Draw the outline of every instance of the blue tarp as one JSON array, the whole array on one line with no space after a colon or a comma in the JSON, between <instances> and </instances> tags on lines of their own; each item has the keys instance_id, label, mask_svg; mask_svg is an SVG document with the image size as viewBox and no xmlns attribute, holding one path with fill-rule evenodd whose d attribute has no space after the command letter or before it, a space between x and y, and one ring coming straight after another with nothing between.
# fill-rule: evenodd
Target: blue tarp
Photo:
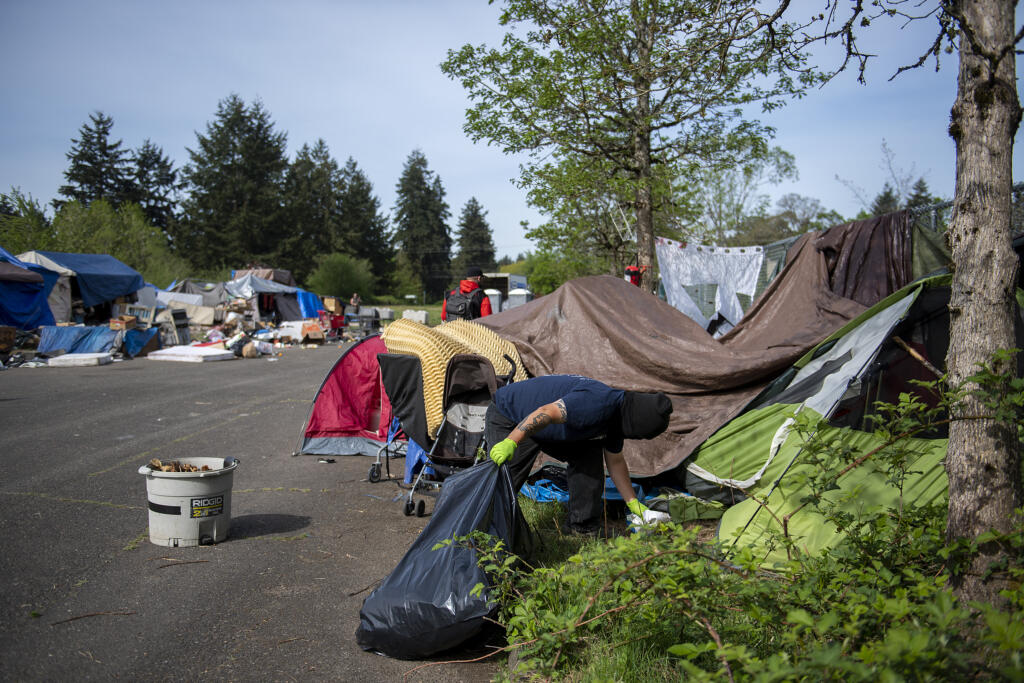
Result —
<instances>
[{"instance_id":1,"label":"blue tarp","mask_svg":"<svg viewBox=\"0 0 1024 683\"><path fill-rule=\"evenodd\" d=\"M112 256L104 254L74 254L58 252L38 251L35 252L74 272L84 305L89 307L134 293L146 284L139 273Z\"/></svg>"},{"instance_id":2,"label":"blue tarp","mask_svg":"<svg viewBox=\"0 0 1024 683\"><path fill-rule=\"evenodd\" d=\"M147 329L132 328L126 331L122 347L125 354L133 359L159 332L159 327L151 327Z\"/></svg>"},{"instance_id":3,"label":"blue tarp","mask_svg":"<svg viewBox=\"0 0 1024 683\"><path fill-rule=\"evenodd\" d=\"M301 314L303 318L317 318L320 310L323 310L323 305L319 297L313 293L299 289L297 292L297 297L300 308Z\"/></svg>"},{"instance_id":4,"label":"blue tarp","mask_svg":"<svg viewBox=\"0 0 1024 683\"><path fill-rule=\"evenodd\" d=\"M110 329L106 327L62 326L45 326L41 328L38 354L49 354L59 351L67 353L99 353L111 351L119 335L119 331Z\"/></svg>"},{"instance_id":5,"label":"blue tarp","mask_svg":"<svg viewBox=\"0 0 1024 683\"><path fill-rule=\"evenodd\" d=\"M53 325L55 321L47 301L47 297L58 277L57 273L37 265L25 263L0 247L0 261L10 265L11 271L7 276L0 275L0 325L10 326L24 330L30 330L45 325ZM35 282L27 281L36 277L19 277L10 273L17 273L19 269L27 274L34 274L40 278Z\"/></svg>"}]
</instances>

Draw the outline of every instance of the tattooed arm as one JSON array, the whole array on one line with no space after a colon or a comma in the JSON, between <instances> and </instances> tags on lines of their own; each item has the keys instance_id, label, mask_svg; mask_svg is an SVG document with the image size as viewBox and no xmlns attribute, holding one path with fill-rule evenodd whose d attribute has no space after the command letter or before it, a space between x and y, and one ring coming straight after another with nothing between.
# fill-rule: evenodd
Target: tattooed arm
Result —
<instances>
[{"instance_id":1,"label":"tattooed arm","mask_svg":"<svg viewBox=\"0 0 1024 683\"><path fill-rule=\"evenodd\" d=\"M520 422L507 437L518 444L524 439L532 436L550 424L558 424L566 422L567 414L565 405L562 399L539 407Z\"/></svg>"}]
</instances>

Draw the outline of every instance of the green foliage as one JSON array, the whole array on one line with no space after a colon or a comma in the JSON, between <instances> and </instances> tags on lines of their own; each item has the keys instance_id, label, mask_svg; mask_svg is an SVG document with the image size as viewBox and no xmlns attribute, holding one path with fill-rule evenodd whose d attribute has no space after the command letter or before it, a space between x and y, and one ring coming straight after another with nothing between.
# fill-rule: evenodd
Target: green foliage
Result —
<instances>
[{"instance_id":1,"label":"green foliage","mask_svg":"<svg viewBox=\"0 0 1024 683\"><path fill-rule=\"evenodd\" d=\"M163 230L167 230L175 218L176 204L176 194L178 190L178 173L174 168L170 158L163 154L162 149L146 139L141 147L132 154L133 167L124 201L139 204L150 224Z\"/></svg>"},{"instance_id":2,"label":"green foliage","mask_svg":"<svg viewBox=\"0 0 1024 683\"><path fill-rule=\"evenodd\" d=\"M283 206L282 186L288 162L285 155L286 135L275 131L269 114L259 100L247 107L238 95L231 95L218 103L215 121L207 124L205 135L197 133L197 147L189 150L190 162L181 172L190 196L182 203L183 217L172 233L176 250L200 268L220 267L263 260L275 254L282 236L288 232Z\"/></svg>"},{"instance_id":3,"label":"green foliage","mask_svg":"<svg viewBox=\"0 0 1024 683\"><path fill-rule=\"evenodd\" d=\"M421 282L427 293L428 301L441 298L452 275L450 267L450 254L452 242L447 223L450 209L444 200L445 194L440 178L428 169L426 158L420 150L414 150L407 159L400 178L396 186L396 203L394 209L395 243L404 255L411 271L411 276Z\"/></svg>"},{"instance_id":4,"label":"green foliage","mask_svg":"<svg viewBox=\"0 0 1024 683\"><path fill-rule=\"evenodd\" d=\"M342 193L340 199L341 204L340 229L334 244L335 250L344 251L369 262L380 291L389 288L392 282L392 268L395 252L392 246L388 217L380 211L380 200L373 193L372 184L350 156L341 173Z\"/></svg>"},{"instance_id":5,"label":"green foliage","mask_svg":"<svg viewBox=\"0 0 1024 683\"><path fill-rule=\"evenodd\" d=\"M0 199L6 207L4 213L0 215L0 245L13 254L23 253L32 250L54 250L56 243L50 223L41 205L30 196L26 196L13 187L9 194L0 195Z\"/></svg>"},{"instance_id":6,"label":"green foliage","mask_svg":"<svg viewBox=\"0 0 1024 683\"><path fill-rule=\"evenodd\" d=\"M407 254L400 252L395 256L391 285L391 290L396 298L404 302L409 302L406 295L416 295L411 303L421 305L425 302L424 298L425 292L423 282L415 272Z\"/></svg>"},{"instance_id":7,"label":"green foliage","mask_svg":"<svg viewBox=\"0 0 1024 683\"><path fill-rule=\"evenodd\" d=\"M316 267L308 278L308 286L310 290L324 296L333 296L341 298L346 302L353 292L358 292L364 301L370 302L376 290L371 265L365 260L356 258L348 254L332 253L320 258Z\"/></svg>"},{"instance_id":8,"label":"green foliage","mask_svg":"<svg viewBox=\"0 0 1024 683\"><path fill-rule=\"evenodd\" d=\"M140 272L144 279L163 288L188 272L188 264L169 249L165 235L149 223L141 207L135 204L125 204L116 209L105 200L95 200L87 207L76 201L65 203L52 221L53 249L73 253L103 253L111 255Z\"/></svg>"},{"instance_id":9,"label":"green foliage","mask_svg":"<svg viewBox=\"0 0 1024 683\"><path fill-rule=\"evenodd\" d=\"M306 143L298 150L285 175L283 189L285 209L290 230L283 234L273 257L273 264L291 271L297 282L304 283L315 265L314 259L321 254L347 251L334 246L344 242L341 236L341 195L343 184L337 162L332 158L325 142L320 138L312 149Z\"/></svg>"},{"instance_id":10,"label":"green foliage","mask_svg":"<svg viewBox=\"0 0 1024 683\"><path fill-rule=\"evenodd\" d=\"M568 250L559 250L555 251L539 251L528 255L516 272L527 276L531 290L536 296L550 293L569 280L589 275L605 274L609 272L610 263L595 258L585 253Z\"/></svg>"},{"instance_id":11,"label":"green foliage","mask_svg":"<svg viewBox=\"0 0 1024 683\"><path fill-rule=\"evenodd\" d=\"M78 139L72 139L73 146L67 156L70 163L64 174L68 184L59 187L59 193L70 200L87 205L96 200L104 199L116 205L125 200L130 186L129 152L121 148L122 140L112 141L110 137L113 119L98 111L90 115L90 122L80 128ZM62 202L57 202L58 208Z\"/></svg>"},{"instance_id":12,"label":"green foliage","mask_svg":"<svg viewBox=\"0 0 1024 683\"><path fill-rule=\"evenodd\" d=\"M968 391L984 393L991 418L1021 422L1024 382L999 371L1013 355L1008 351L983 368L964 389L949 391L932 382L923 387L942 394L938 408L906 393L896 404L878 406L878 434L887 445L869 454L851 451L840 438L819 439L803 449L814 473L804 477L806 507L843 530L843 541L811 557L782 535L775 542L792 546L792 558L782 573L763 571L760 556L750 548L699 543L696 531L670 523L609 542L584 545L564 562L524 568L491 538L472 537L509 638L507 651L516 653L515 676L553 680L694 680L698 681L887 680L1021 680L1024 649L1024 510L1018 510L1008 533L990 532L970 541L946 542L944 506L910 506L848 514L833 496L838 471L851 463L870 461L896 492L902 491L914 459L903 444L907 436L934 429L946 410ZM1005 585L1003 605L960 604L949 587L951 577L967 568L980 546L999 546L1001 559L987 571ZM801 434L825 433L804 416L796 427Z\"/></svg>"},{"instance_id":13,"label":"green foliage","mask_svg":"<svg viewBox=\"0 0 1024 683\"><path fill-rule=\"evenodd\" d=\"M655 213L665 202L662 190L684 180L678 175L697 161L727 165L771 135L771 129L742 117L742 108L757 104L770 111L817 79L804 65L804 55L772 47L771 40L787 43L794 27L777 21L772 37L757 29L760 18L747 1L704 1L629 2L625 0L551 3L541 0L505 0L500 22L509 28L499 48L468 45L449 51L441 70L464 86L474 104L466 112L465 130L474 140L497 144L506 152L530 152L534 160L525 165L522 182L540 192L552 173L560 178L559 192L567 198L602 199L584 210L596 214L626 199L638 243L640 264L653 266ZM553 222L566 226L568 214L563 211ZM564 162L581 173L559 171ZM555 163L542 162L551 153Z\"/></svg>"},{"instance_id":14,"label":"green foliage","mask_svg":"<svg viewBox=\"0 0 1024 683\"><path fill-rule=\"evenodd\" d=\"M778 147L769 147L761 140L755 140L745 152L743 163L709 164L703 166L698 176L699 194L702 211L699 224L688 226L687 232L692 239L706 243L724 244L739 231L750 218L767 216L770 199L762 190L767 185L797 179L798 175L793 155Z\"/></svg>"},{"instance_id":15,"label":"green foliage","mask_svg":"<svg viewBox=\"0 0 1024 683\"><path fill-rule=\"evenodd\" d=\"M469 266L478 266L485 272L491 272L496 268L495 253L492 231L486 220L487 213L475 198L471 197L463 208L458 224L456 243L459 252L453 260L451 268L455 279L461 277Z\"/></svg>"}]
</instances>

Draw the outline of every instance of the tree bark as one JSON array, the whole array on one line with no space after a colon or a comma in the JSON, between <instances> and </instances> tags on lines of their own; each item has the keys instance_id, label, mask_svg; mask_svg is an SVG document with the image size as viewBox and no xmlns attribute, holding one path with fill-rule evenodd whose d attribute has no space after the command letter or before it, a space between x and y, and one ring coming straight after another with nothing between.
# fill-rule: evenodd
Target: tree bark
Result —
<instances>
[{"instance_id":1,"label":"tree bark","mask_svg":"<svg viewBox=\"0 0 1024 683\"><path fill-rule=\"evenodd\" d=\"M956 142L956 184L953 219L947 234L954 266L950 304L950 341L946 367L954 387L977 372L979 363L988 362L995 350L1014 348L1014 292L1018 264L1011 242L1012 146L1022 113L1016 89L1014 54L1014 3L1010 0L981 0L954 3L954 11L960 11L960 56L957 97L951 113L950 135ZM1012 511L1022 503L1016 425L988 420L962 420L951 423L946 467L949 479L948 539L973 538L990 529L1009 530ZM983 579L984 570L1002 554L999 548L988 543L965 575L956 579L955 588L960 599L999 603L1000 581ZM984 414L984 407L975 399L967 399L953 411L962 415ZM1009 363L997 370L1013 374L1015 366Z\"/></svg>"},{"instance_id":2,"label":"tree bark","mask_svg":"<svg viewBox=\"0 0 1024 683\"><path fill-rule=\"evenodd\" d=\"M637 2L632 2L632 10L636 24L637 46L637 66L634 79L636 98L633 135L634 169L636 184L634 204L635 208L638 264L642 270L641 288L654 294L654 272L655 258L652 191L651 124L650 90L652 81L651 62L652 37L649 21L642 13Z\"/></svg>"}]
</instances>

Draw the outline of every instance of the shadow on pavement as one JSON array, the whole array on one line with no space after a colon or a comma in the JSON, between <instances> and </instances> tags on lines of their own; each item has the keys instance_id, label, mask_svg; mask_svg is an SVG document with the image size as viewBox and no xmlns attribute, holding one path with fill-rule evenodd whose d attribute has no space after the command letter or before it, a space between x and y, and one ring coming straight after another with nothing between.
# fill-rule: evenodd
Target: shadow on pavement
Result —
<instances>
[{"instance_id":1,"label":"shadow on pavement","mask_svg":"<svg viewBox=\"0 0 1024 683\"><path fill-rule=\"evenodd\" d=\"M311 517L285 514L255 514L232 517L229 534L229 540L234 539L238 540L263 536L297 531L308 527L311 521Z\"/></svg>"}]
</instances>

